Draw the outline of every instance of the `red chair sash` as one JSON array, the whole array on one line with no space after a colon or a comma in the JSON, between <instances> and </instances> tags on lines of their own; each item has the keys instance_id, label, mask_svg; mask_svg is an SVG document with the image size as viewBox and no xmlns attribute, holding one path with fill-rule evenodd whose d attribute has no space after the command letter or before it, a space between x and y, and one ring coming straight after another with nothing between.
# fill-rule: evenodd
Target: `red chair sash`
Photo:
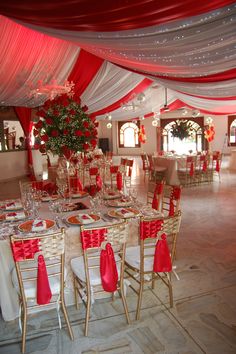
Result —
<instances>
[{"instance_id":1,"label":"red chair sash","mask_svg":"<svg viewBox=\"0 0 236 354\"><path fill-rule=\"evenodd\" d=\"M115 260L114 253L112 247L110 243L107 243L104 250L103 248L101 251L100 258L100 271L102 286L105 291L109 292L113 292L117 290L118 274Z\"/></svg>"},{"instance_id":2,"label":"red chair sash","mask_svg":"<svg viewBox=\"0 0 236 354\"><path fill-rule=\"evenodd\" d=\"M32 183L31 184L33 189L39 190L43 190L43 181L32 181Z\"/></svg>"},{"instance_id":3,"label":"red chair sash","mask_svg":"<svg viewBox=\"0 0 236 354\"><path fill-rule=\"evenodd\" d=\"M161 239L157 241L156 245L155 250L153 265L153 271L156 272L170 272L172 269L172 264L169 250L168 245L166 239L166 235L164 232L161 236Z\"/></svg>"},{"instance_id":4,"label":"red chair sash","mask_svg":"<svg viewBox=\"0 0 236 354\"><path fill-rule=\"evenodd\" d=\"M181 188L178 186L174 186L172 190L171 197L171 198L175 200L179 200L181 195Z\"/></svg>"},{"instance_id":5,"label":"red chair sash","mask_svg":"<svg viewBox=\"0 0 236 354\"><path fill-rule=\"evenodd\" d=\"M215 171L217 172L221 171L220 170L219 158L218 160L217 158L216 163Z\"/></svg>"},{"instance_id":6,"label":"red chair sash","mask_svg":"<svg viewBox=\"0 0 236 354\"><path fill-rule=\"evenodd\" d=\"M50 287L48 279L47 271L43 255L38 255L38 262L37 285L37 303L40 305L46 304L50 302L52 296ZM40 252L39 239L35 239L31 240L24 240L12 242L11 245L13 257L15 262L21 262L27 260L34 259L36 253Z\"/></svg>"},{"instance_id":7,"label":"red chair sash","mask_svg":"<svg viewBox=\"0 0 236 354\"><path fill-rule=\"evenodd\" d=\"M140 239L144 240L147 238L155 238L157 237L157 233L161 230L163 224L163 220L153 220L149 221L141 221L140 224Z\"/></svg>"},{"instance_id":8,"label":"red chair sash","mask_svg":"<svg viewBox=\"0 0 236 354\"><path fill-rule=\"evenodd\" d=\"M110 173L117 173L119 168L119 166L115 165L111 166L110 167Z\"/></svg>"},{"instance_id":9,"label":"red chair sash","mask_svg":"<svg viewBox=\"0 0 236 354\"><path fill-rule=\"evenodd\" d=\"M98 174L98 168L96 167L91 167L89 170L90 177L91 176L93 176Z\"/></svg>"},{"instance_id":10,"label":"red chair sash","mask_svg":"<svg viewBox=\"0 0 236 354\"><path fill-rule=\"evenodd\" d=\"M203 161L202 170L204 172L206 172L207 168L207 164L206 160Z\"/></svg>"},{"instance_id":11,"label":"red chair sash","mask_svg":"<svg viewBox=\"0 0 236 354\"><path fill-rule=\"evenodd\" d=\"M122 176L121 172L118 171L117 173L116 180L117 184L117 188L118 190L122 190L122 186L123 184L122 180Z\"/></svg>"},{"instance_id":12,"label":"red chair sash","mask_svg":"<svg viewBox=\"0 0 236 354\"><path fill-rule=\"evenodd\" d=\"M175 210L173 199L171 197L169 207L169 216L174 216Z\"/></svg>"},{"instance_id":13,"label":"red chair sash","mask_svg":"<svg viewBox=\"0 0 236 354\"><path fill-rule=\"evenodd\" d=\"M103 228L105 229L93 230L83 230L80 234L82 246L83 251L84 250L89 249L89 248L100 247L102 242L104 241L106 232L107 232L107 229Z\"/></svg>"},{"instance_id":14,"label":"red chair sash","mask_svg":"<svg viewBox=\"0 0 236 354\"><path fill-rule=\"evenodd\" d=\"M154 194L161 195L163 192L164 184L162 183L157 183L156 185Z\"/></svg>"},{"instance_id":15,"label":"red chair sash","mask_svg":"<svg viewBox=\"0 0 236 354\"><path fill-rule=\"evenodd\" d=\"M190 172L189 173L191 177L194 175L194 165L192 160L190 167Z\"/></svg>"},{"instance_id":16,"label":"red chair sash","mask_svg":"<svg viewBox=\"0 0 236 354\"><path fill-rule=\"evenodd\" d=\"M44 258L43 255L39 255L38 258L38 263L37 282L37 304L41 305L48 304L50 301L52 297L52 293L50 287L47 271Z\"/></svg>"},{"instance_id":17,"label":"red chair sash","mask_svg":"<svg viewBox=\"0 0 236 354\"><path fill-rule=\"evenodd\" d=\"M158 203L159 205L158 201L156 193L155 193L153 197L152 206L153 209L158 210Z\"/></svg>"}]
</instances>

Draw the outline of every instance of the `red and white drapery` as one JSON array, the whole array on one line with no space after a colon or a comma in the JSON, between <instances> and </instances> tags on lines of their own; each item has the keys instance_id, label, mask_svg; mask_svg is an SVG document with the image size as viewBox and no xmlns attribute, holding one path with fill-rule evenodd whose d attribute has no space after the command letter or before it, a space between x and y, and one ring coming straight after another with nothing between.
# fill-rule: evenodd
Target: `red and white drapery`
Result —
<instances>
[{"instance_id":1,"label":"red and white drapery","mask_svg":"<svg viewBox=\"0 0 236 354\"><path fill-rule=\"evenodd\" d=\"M91 1L87 3L81 0L63 2L43 1L36 3L26 0L19 2L15 0L10 0L0 6L0 13L21 22L24 26L1 16L0 37L1 84L0 93L0 105L6 105L36 107L44 102L45 98L29 96L31 89L41 80L45 85L55 79L58 85L63 84L67 78L76 82L76 89L81 95L82 103L89 107L89 112L99 116L112 111L114 119L122 117L122 111L119 107L122 103L134 98L143 84L144 76L170 89L168 96L170 102L181 101L183 105L218 114L236 113L236 69L235 65L236 51L235 23L236 19L236 5L234 1L221 0L208 2L201 0L196 3L192 0L173 2L172 0L158 1L158 7L155 0L139 0L135 2L123 0L114 3ZM138 113L147 116L151 114L150 108L159 109L158 105L148 104ZM163 89L158 87L151 96L160 97L159 106L163 104ZM147 86L145 93L148 98L151 93Z\"/></svg>"}]
</instances>

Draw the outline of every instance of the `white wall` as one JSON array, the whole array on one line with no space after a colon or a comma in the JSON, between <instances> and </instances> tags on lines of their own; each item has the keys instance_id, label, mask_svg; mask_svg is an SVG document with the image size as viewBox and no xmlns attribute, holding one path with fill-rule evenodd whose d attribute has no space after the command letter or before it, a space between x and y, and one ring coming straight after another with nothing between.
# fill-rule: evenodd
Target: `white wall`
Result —
<instances>
[{"instance_id":1,"label":"white wall","mask_svg":"<svg viewBox=\"0 0 236 354\"><path fill-rule=\"evenodd\" d=\"M0 180L5 180L13 178L20 177L27 175L28 171L27 152L26 150L20 150L16 151L2 152L0 154L0 170L1 172L0 176Z\"/></svg>"}]
</instances>

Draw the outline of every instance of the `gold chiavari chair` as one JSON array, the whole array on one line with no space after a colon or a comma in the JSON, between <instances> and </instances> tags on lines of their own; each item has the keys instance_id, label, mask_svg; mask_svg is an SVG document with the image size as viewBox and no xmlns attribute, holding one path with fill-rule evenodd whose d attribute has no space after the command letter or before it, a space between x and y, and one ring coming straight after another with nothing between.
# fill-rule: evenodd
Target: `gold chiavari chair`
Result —
<instances>
[{"instance_id":1,"label":"gold chiavari chair","mask_svg":"<svg viewBox=\"0 0 236 354\"><path fill-rule=\"evenodd\" d=\"M175 253L176 241L179 230L181 218L181 213L179 212L177 216L162 218L158 217L154 218L146 217L140 217L140 245L131 247L127 247L125 261L126 266L125 271L126 275L134 281L130 286L133 291L138 295L138 299L136 313L136 320L140 319L140 313L143 293L145 284L150 282L154 289L155 280L160 279L167 286L169 291L170 307L173 307L173 293L171 279L171 268L166 271L164 270L157 272L154 271L154 258L161 256L158 252L156 255L156 247L157 241L164 233L171 242L170 254L172 259L173 259ZM134 285L138 285L138 288Z\"/></svg>"},{"instance_id":2,"label":"gold chiavari chair","mask_svg":"<svg viewBox=\"0 0 236 354\"><path fill-rule=\"evenodd\" d=\"M112 247L118 275L117 288L122 299L123 304L128 325L130 322L129 315L124 290L124 264L126 247L127 231L126 223L125 221L121 223L106 227L94 228L87 228L81 227L81 231L80 234L83 252L83 256L78 257L71 260L71 266L74 278L74 289L76 306L78 309L78 295L86 306L85 333L86 337L88 334L88 327L91 308L91 305L94 300L99 294L104 293L104 288L102 284L101 273L101 252L108 242ZM110 292L112 295L112 299L115 290Z\"/></svg>"},{"instance_id":3,"label":"gold chiavari chair","mask_svg":"<svg viewBox=\"0 0 236 354\"><path fill-rule=\"evenodd\" d=\"M22 331L22 353L25 353L27 318L30 313L38 314L38 311L56 308L58 315L59 325L61 329L61 324L59 312L60 306L63 312L70 337L73 341L73 334L66 308L64 298L64 280L65 276L64 265L64 259L65 255L64 246L64 242L65 234L62 228L60 231L48 234L37 233L32 237L27 237L18 235L10 237L12 251L15 264L15 269L13 270L12 277L13 284L18 293L20 302L20 313L19 324ZM39 286L39 256L44 258L46 269L46 276L48 280L51 294L45 304L38 301L39 292L45 291L45 285L42 287Z\"/></svg>"},{"instance_id":4,"label":"gold chiavari chair","mask_svg":"<svg viewBox=\"0 0 236 354\"><path fill-rule=\"evenodd\" d=\"M131 160L127 159L126 162L126 166L124 176L124 180L126 184L127 187L131 187L131 181L133 168L134 160Z\"/></svg>"},{"instance_id":5,"label":"gold chiavari chair","mask_svg":"<svg viewBox=\"0 0 236 354\"><path fill-rule=\"evenodd\" d=\"M162 199L161 212L166 216L174 216L180 209L180 201L182 189L182 187L178 185L165 185L164 188Z\"/></svg>"},{"instance_id":6,"label":"gold chiavari chair","mask_svg":"<svg viewBox=\"0 0 236 354\"><path fill-rule=\"evenodd\" d=\"M165 182L166 181L162 180L163 181L155 183L150 181L148 183L147 200L147 204L149 205L153 205L154 196L156 198L155 209L157 210L161 210L162 201Z\"/></svg>"}]
</instances>

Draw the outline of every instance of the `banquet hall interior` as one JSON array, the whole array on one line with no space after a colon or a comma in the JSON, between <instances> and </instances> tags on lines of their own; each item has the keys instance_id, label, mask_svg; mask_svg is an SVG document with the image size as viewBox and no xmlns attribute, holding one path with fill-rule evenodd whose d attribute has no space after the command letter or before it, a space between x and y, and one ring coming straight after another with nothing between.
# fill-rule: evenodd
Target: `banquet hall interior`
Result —
<instances>
[{"instance_id":1,"label":"banquet hall interior","mask_svg":"<svg viewBox=\"0 0 236 354\"><path fill-rule=\"evenodd\" d=\"M235 242L236 152L236 2L228 0L192 1L119 0L115 3L77 0L39 2L9 0L0 4L0 228L0 354L31 353L89 353L236 354L236 246Z\"/></svg>"}]
</instances>

